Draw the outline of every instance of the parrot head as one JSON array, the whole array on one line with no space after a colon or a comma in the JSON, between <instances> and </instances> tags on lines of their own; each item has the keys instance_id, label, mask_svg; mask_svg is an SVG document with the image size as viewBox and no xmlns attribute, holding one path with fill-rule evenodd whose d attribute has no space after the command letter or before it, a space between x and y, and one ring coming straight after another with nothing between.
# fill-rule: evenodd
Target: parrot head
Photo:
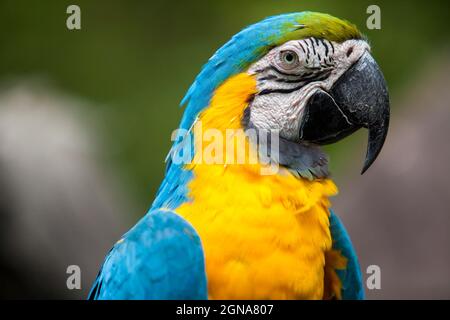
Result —
<instances>
[{"instance_id":1,"label":"parrot head","mask_svg":"<svg viewBox=\"0 0 450 320\"><path fill-rule=\"evenodd\" d=\"M376 159L382 148L387 134L389 121L389 100L387 88L382 72L372 56L370 46L353 24L326 14L310 12L300 12L270 17L243 30L236 35L213 55L194 81L182 103L188 105L182 120L181 127L189 128L201 110L206 108L215 90L228 78L239 73L246 72L256 78L256 91L249 99L248 105L242 117L243 126L270 131L276 130L287 147L282 150L295 156L295 145L300 146L303 152L311 149L311 157L315 158L314 151L318 146L337 142L361 128L368 128L368 147L362 173L366 171ZM322 154L318 152L316 162L321 162Z\"/></svg>"}]
</instances>

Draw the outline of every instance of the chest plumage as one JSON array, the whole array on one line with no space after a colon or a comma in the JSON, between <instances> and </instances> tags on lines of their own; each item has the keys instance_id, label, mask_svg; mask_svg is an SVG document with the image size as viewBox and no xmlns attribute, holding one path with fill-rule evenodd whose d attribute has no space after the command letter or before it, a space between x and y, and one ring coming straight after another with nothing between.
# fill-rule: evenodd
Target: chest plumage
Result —
<instances>
[{"instance_id":1,"label":"chest plumage","mask_svg":"<svg viewBox=\"0 0 450 320\"><path fill-rule=\"evenodd\" d=\"M184 204L175 211L192 224L199 234L204 248L208 283L209 297L215 299L237 299L241 298L270 299L319 299L323 297L324 285L325 252L330 251L332 243L329 228L328 196L336 192L334 184L328 180L320 182L308 182L296 179L288 173L284 175L263 177L254 176L250 173L234 172L234 168L217 166L211 166L207 169L198 169L190 185L192 201Z\"/></svg>"},{"instance_id":2,"label":"chest plumage","mask_svg":"<svg viewBox=\"0 0 450 320\"><path fill-rule=\"evenodd\" d=\"M325 254L332 246L329 225L328 196L336 194L336 186L329 180L320 180L310 181L296 177L282 167L276 175L260 175L261 164L224 165L199 163L191 164L189 168L193 173L193 178L188 184L188 195L190 200L177 208L176 212L190 222L199 234L204 248L208 283L208 292L211 299L223 299L256 298L263 299L296 299L300 298L321 299L324 293ZM254 89L254 81L251 76L241 74L227 81L217 91L210 105L200 117L204 131L208 128L239 128L241 118L249 96ZM209 146L203 142L201 150L206 150ZM240 142L248 144L248 139Z\"/></svg>"}]
</instances>

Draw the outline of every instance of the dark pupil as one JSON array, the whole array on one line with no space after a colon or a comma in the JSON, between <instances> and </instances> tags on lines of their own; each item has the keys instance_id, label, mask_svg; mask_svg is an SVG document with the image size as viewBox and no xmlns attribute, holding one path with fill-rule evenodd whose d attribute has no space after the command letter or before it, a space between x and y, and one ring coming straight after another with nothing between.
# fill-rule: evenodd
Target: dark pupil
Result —
<instances>
[{"instance_id":1,"label":"dark pupil","mask_svg":"<svg viewBox=\"0 0 450 320\"><path fill-rule=\"evenodd\" d=\"M285 56L285 60L288 62L292 62L294 60L294 56L290 53L287 53Z\"/></svg>"}]
</instances>

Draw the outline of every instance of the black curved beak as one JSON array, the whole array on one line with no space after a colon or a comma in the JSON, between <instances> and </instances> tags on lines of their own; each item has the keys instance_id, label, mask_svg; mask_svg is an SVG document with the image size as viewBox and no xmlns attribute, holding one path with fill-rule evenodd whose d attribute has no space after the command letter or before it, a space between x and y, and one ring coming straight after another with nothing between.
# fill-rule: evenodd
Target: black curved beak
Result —
<instances>
[{"instance_id":1,"label":"black curved beak","mask_svg":"<svg viewBox=\"0 0 450 320\"><path fill-rule=\"evenodd\" d=\"M300 127L300 139L317 144L329 144L339 141L362 127L369 129L367 152L364 165L362 170L362 174L368 169L375 160L382 149L388 130L390 113L388 92L385 80L379 67L369 52L365 52L359 60L352 66L338 79L329 92L319 91L313 95L307 103Z\"/></svg>"}]
</instances>

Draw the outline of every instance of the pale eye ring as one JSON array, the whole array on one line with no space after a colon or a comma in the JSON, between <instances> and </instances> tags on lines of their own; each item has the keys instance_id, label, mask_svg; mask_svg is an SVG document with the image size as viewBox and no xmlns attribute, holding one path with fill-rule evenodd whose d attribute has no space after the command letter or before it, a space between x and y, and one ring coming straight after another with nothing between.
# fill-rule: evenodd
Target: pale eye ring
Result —
<instances>
[{"instance_id":1,"label":"pale eye ring","mask_svg":"<svg viewBox=\"0 0 450 320\"><path fill-rule=\"evenodd\" d=\"M287 51L282 51L280 54L280 65L285 69L289 70L293 69L297 67L299 63L299 58L296 52L295 52L291 50L285 50Z\"/></svg>"}]
</instances>

